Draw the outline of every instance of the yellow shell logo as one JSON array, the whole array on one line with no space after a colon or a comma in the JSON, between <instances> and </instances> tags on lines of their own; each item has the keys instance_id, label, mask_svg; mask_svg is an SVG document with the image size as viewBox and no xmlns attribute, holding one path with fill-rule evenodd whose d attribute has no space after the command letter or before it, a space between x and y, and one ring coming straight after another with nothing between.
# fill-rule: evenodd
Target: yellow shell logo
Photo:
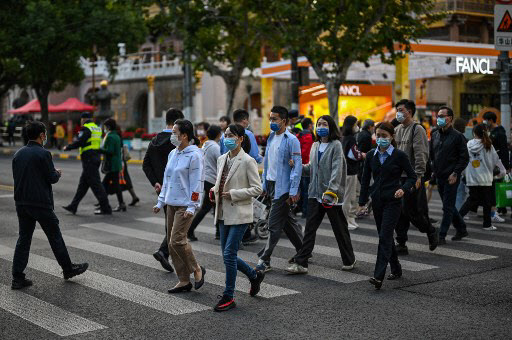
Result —
<instances>
[{"instance_id":1,"label":"yellow shell logo","mask_svg":"<svg viewBox=\"0 0 512 340\"><path fill-rule=\"evenodd\" d=\"M472 165L474 168L478 168L480 165L480 161L478 160L474 160L472 161Z\"/></svg>"}]
</instances>

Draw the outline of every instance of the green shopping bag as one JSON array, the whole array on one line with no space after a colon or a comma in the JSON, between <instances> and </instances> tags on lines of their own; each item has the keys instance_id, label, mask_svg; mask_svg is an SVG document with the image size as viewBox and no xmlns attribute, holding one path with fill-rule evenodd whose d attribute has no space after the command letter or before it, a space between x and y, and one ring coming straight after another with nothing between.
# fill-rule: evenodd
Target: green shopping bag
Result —
<instances>
[{"instance_id":1,"label":"green shopping bag","mask_svg":"<svg viewBox=\"0 0 512 340\"><path fill-rule=\"evenodd\" d=\"M512 206L512 178L508 175L506 175L504 181L502 182L497 182L496 185L496 206L499 208Z\"/></svg>"}]
</instances>

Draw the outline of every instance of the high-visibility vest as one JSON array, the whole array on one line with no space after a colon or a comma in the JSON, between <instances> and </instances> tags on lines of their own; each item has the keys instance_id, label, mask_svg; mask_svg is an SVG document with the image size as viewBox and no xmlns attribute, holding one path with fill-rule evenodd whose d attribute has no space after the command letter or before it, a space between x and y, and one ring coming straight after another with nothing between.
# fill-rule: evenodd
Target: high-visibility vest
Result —
<instances>
[{"instance_id":1,"label":"high-visibility vest","mask_svg":"<svg viewBox=\"0 0 512 340\"><path fill-rule=\"evenodd\" d=\"M83 124L85 128L89 129L91 133L91 137L87 140L87 144L85 147L81 147L79 150L80 155L84 152L90 150L99 150L101 145L101 137L102 135L101 128L97 126L94 122L90 122L90 123Z\"/></svg>"}]
</instances>

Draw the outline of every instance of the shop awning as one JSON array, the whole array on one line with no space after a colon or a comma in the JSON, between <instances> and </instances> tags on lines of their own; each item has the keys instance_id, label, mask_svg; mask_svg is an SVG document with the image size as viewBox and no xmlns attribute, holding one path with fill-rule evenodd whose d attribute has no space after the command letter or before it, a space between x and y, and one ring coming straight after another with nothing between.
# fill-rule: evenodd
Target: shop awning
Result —
<instances>
[{"instance_id":1,"label":"shop awning","mask_svg":"<svg viewBox=\"0 0 512 340\"><path fill-rule=\"evenodd\" d=\"M55 111L53 112L92 112L96 110L96 107L91 105L86 104L82 102L76 98L70 98L68 99L62 103L54 107Z\"/></svg>"},{"instance_id":2,"label":"shop awning","mask_svg":"<svg viewBox=\"0 0 512 340\"><path fill-rule=\"evenodd\" d=\"M36 98L25 105L19 108L12 110L8 111L8 113L13 114L21 114L40 113L41 111L41 107L39 102ZM56 106L49 104L48 107L49 112L58 112L56 111L55 110Z\"/></svg>"}]
</instances>

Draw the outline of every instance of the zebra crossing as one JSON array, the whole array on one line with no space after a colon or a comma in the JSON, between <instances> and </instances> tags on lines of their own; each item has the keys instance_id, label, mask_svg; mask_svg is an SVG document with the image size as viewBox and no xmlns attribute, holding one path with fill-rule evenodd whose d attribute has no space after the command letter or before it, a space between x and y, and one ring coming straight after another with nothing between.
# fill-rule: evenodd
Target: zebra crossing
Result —
<instances>
[{"instance_id":1,"label":"zebra crossing","mask_svg":"<svg viewBox=\"0 0 512 340\"><path fill-rule=\"evenodd\" d=\"M78 249L106 259L118 261L139 266L149 277L163 270L150 254L162 240L163 217L140 217L129 224L104 223L84 223L71 230L63 230L64 239L69 249ZM429 251L425 235L411 227L409 234L412 240L408 245L410 251L428 255L435 259L434 264L422 262L423 257L400 258L404 271L415 272L429 272L443 269L443 258L461 261L468 265L497 259L496 250L512 250L512 239L508 242L510 225L505 225L501 234L478 230L477 222L468 226L471 238L438 249L433 252ZM126 278L120 279L97 272L92 264L88 272L72 280L76 284L110 296L125 304L137 306L172 316L206 312L212 309L211 301L206 302L183 295L177 296L167 294L163 286L161 291L131 282ZM12 291L8 286L0 284L0 309L59 336L68 336L101 331L110 327L109 322L101 322L90 316L77 314L33 296L28 291ZM355 252L356 258L363 268L370 268L375 261L378 237L369 235L368 231L376 231L371 218L359 221L360 229L350 233L355 249L362 250ZM308 277L331 282L335 284L355 284L367 280L372 272L341 272L341 260L338 269L328 265L323 266L315 259L309 266ZM302 282L300 287L290 286L288 276L271 273L262 285L260 296L263 301L272 299L290 297L307 293ZM209 268L205 278L207 283L216 286L219 291L224 285L225 273L214 269L223 268L221 251L218 243L193 242L192 247L198 258L209 258L219 262L219 267ZM339 259L340 255L337 248L322 243L335 238L326 219L318 231L317 245L314 250L314 257L321 256ZM28 267L43 274L61 278L61 270L54 258L31 253ZM150 242L154 247L143 252L112 245L98 237L91 237L94 233L110 235L106 240L117 238ZM211 225L212 220L210 216L195 230L205 238L213 239L214 229ZM247 296L251 283L242 275L238 275L236 287L237 295ZM12 262L13 248L0 241L0 261ZM273 256L271 265L280 272L289 266L287 258ZM241 250L239 255L253 265L258 261L254 251ZM288 254L294 253L294 247L288 240L282 239L277 248L286 249ZM443 212L437 203L430 206L432 214L435 218ZM46 240L45 234L37 229L34 234L34 240ZM470 246L478 246L478 251L473 251ZM499 235L499 241L489 239ZM371 252L369 246L376 251Z\"/></svg>"}]
</instances>

